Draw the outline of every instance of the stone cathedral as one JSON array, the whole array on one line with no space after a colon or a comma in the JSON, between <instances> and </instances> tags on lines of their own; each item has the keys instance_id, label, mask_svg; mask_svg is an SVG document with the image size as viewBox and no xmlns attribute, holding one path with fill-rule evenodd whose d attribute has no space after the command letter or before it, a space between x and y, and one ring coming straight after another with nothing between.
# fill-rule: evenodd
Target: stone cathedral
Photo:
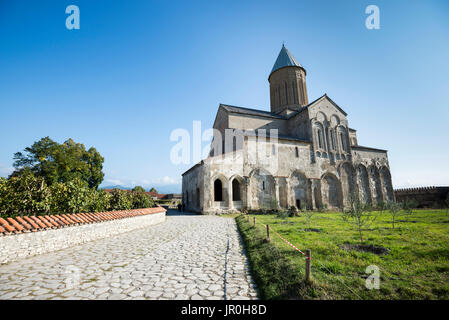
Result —
<instances>
[{"instance_id":1,"label":"stone cathedral","mask_svg":"<svg viewBox=\"0 0 449 320\"><path fill-rule=\"evenodd\" d=\"M183 201L187 210L207 214L216 214L246 209L271 208L275 207L286 208L294 206L300 209L314 209L323 208L334 209L348 206L350 197L358 197L361 201L373 204L382 201L394 200L391 176L388 162L387 151L359 145L357 139L357 132L348 125L347 113L330 98L326 94L309 103L306 82L306 71L283 45L268 78L270 90L270 111L260 110L221 104L218 109L213 127L214 131L209 156L182 174L182 187Z\"/></svg>"}]
</instances>

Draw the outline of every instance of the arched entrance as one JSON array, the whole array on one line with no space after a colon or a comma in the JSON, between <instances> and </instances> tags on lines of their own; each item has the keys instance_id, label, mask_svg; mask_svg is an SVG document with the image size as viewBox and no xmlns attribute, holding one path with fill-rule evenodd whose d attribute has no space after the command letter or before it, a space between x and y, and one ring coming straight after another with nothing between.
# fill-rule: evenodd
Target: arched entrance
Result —
<instances>
[{"instance_id":1,"label":"arched entrance","mask_svg":"<svg viewBox=\"0 0 449 320\"><path fill-rule=\"evenodd\" d=\"M328 208L337 208L341 207L342 203L341 198L341 186L339 181L333 174L327 174L322 177L321 182L321 188L322 200L324 204L327 204Z\"/></svg>"},{"instance_id":2,"label":"arched entrance","mask_svg":"<svg viewBox=\"0 0 449 320\"><path fill-rule=\"evenodd\" d=\"M214 200L215 202L219 202L223 201L223 185L221 180L217 178L214 182Z\"/></svg>"}]
</instances>

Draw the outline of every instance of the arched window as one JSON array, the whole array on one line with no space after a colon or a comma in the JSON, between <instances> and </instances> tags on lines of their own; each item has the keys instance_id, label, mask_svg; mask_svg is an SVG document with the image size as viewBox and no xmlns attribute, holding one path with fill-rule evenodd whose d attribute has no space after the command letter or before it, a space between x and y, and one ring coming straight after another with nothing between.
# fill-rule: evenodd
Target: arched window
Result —
<instances>
[{"instance_id":1,"label":"arched window","mask_svg":"<svg viewBox=\"0 0 449 320\"><path fill-rule=\"evenodd\" d=\"M330 130L331 140L331 148L332 150L336 150L336 146L335 133L333 129Z\"/></svg>"},{"instance_id":2,"label":"arched window","mask_svg":"<svg viewBox=\"0 0 449 320\"><path fill-rule=\"evenodd\" d=\"M340 139L342 150L347 151L345 140L344 135L343 133L340 133Z\"/></svg>"},{"instance_id":3,"label":"arched window","mask_svg":"<svg viewBox=\"0 0 449 320\"><path fill-rule=\"evenodd\" d=\"M222 183L220 179L216 179L214 182L214 201L223 201L223 196Z\"/></svg>"},{"instance_id":4,"label":"arched window","mask_svg":"<svg viewBox=\"0 0 449 320\"><path fill-rule=\"evenodd\" d=\"M236 179L235 178L232 182L232 195L233 201L241 201L240 188L240 184L238 180Z\"/></svg>"},{"instance_id":5,"label":"arched window","mask_svg":"<svg viewBox=\"0 0 449 320\"><path fill-rule=\"evenodd\" d=\"M287 106L289 102L288 101L288 87L287 82L284 82L285 92L285 98L286 104Z\"/></svg>"},{"instance_id":6,"label":"arched window","mask_svg":"<svg viewBox=\"0 0 449 320\"><path fill-rule=\"evenodd\" d=\"M298 147L295 147L295 155L298 159L299 155L299 152Z\"/></svg>"},{"instance_id":7,"label":"arched window","mask_svg":"<svg viewBox=\"0 0 449 320\"><path fill-rule=\"evenodd\" d=\"M295 85L295 81L292 82L293 94L293 99L294 99L293 103L298 104L298 92L297 85Z\"/></svg>"},{"instance_id":8,"label":"arched window","mask_svg":"<svg viewBox=\"0 0 449 320\"><path fill-rule=\"evenodd\" d=\"M323 149L323 141L322 130L318 128L317 131L317 133L318 145L320 149Z\"/></svg>"},{"instance_id":9,"label":"arched window","mask_svg":"<svg viewBox=\"0 0 449 320\"><path fill-rule=\"evenodd\" d=\"M197 207L201 206L200 205L200 192L199 188L196 189L196 193Z\"/></svg>"},{"instance_id":10,"label":"arched window","mask_svg":"<svg viewBox=\"0 0 449 320\"><path fill-rule=\"evenodd\" d=\"M280 90L280 86L277 87L278 102L279 107L281 104L281 97Z\"/></svg>"}]
</instances>

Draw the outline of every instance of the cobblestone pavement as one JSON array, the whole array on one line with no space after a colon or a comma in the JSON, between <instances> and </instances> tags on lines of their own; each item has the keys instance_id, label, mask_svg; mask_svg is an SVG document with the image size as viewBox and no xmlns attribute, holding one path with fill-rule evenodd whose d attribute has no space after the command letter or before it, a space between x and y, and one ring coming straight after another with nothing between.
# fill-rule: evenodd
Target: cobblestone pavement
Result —
<instances>
[{"instance_id":1,"label":"cobblestone pavement","mask_svg":"<svg viewBox=\"0 0 449 320\"><path fill-rule=\"evenodd\" d=\"M256 290L248 271L246 258L242 250L236 225L233 219L210 216L167 216L167 222L55 252L32 257L0 266L0 299L194 299L256 299Z\"/></svg>"}]
</instances>

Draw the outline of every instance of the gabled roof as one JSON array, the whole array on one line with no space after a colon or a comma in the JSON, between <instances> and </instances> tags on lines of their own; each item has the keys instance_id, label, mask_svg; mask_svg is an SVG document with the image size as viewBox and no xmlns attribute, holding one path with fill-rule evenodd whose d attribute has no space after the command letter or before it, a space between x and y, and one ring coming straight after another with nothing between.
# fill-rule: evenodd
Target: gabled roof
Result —
<instances>
[{"instance_id":1,"label":"gabled roof","mask_svg":"<svg viewBox=\"0 0 449 320\"><path fill-rule=\"evenodd\" d=\"M320 97L312 102L310 103L306 106L303 108L307 108L311 106L320 100L325 98L341 112L346 116L347 116L347 113L340 107L325 93L325 94Z\"/></svg>"},{"instance_id":2,"label":"gabled roof","mask_svg":"<svg viewBox=\"0 0 449 320\"><path fill-rule=\"evenodd\" d=\"M284 45L283 45L275 63L270 73L270 74L279 69L290 66L294 66L298 67L303 68L297 61Z\"/></svg>"},{"instance_id":3,"label":"gabled roof","mask_svg":"<svg viewBox=\"0 0 449 320\"><path fill-rule=\"evenodd\" d=\"M268 111L253 109L248 108L229 105L224 104L220 104L220 107L222 107L227 111L234 113L244 114L249 115L265 117L277 119L284 119L286 118L282 116Z\"/></svg>"}]
</instances>

